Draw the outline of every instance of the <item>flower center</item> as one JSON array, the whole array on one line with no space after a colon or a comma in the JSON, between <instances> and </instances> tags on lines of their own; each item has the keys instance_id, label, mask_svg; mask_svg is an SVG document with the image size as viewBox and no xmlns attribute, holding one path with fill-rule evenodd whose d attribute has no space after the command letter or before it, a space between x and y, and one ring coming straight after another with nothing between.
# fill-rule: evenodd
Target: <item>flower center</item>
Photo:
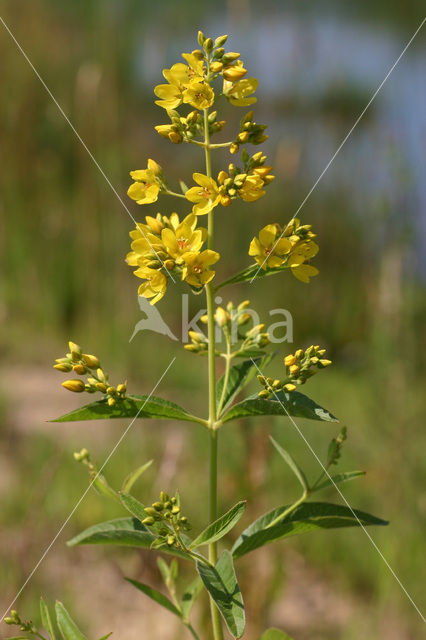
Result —
<instances>
[{"instance_id":1,"label":"flower center","mask_svg":"<svg viewBox=\"0 0 426 640\"><path fill-rule=\"evenodd\" d=\"M199 274L203 272L203 266L199 264L197 264L193 266L193 272Z\"/></svg>"},{"instance_id":2,"label":"flower center","mask_svg":"<svg viewBox=\"0 0 426 640\"><path fill-rule=\"evenodd\" d=\"M212 195L209 189L205 188L199 191L199 195L203 198L207 199L211 199L211 195Z\"/></svg>"},{"instance_id":3,"label":"flower center","mask_svg":"<svg viewBox=\"0 0 426 640\"><path fill-rule=\"evenodd\" d=\"M178 245L180 249L186 248L188 246L188 242L187 239L183 238L178 238L177 241Z\"/></svg>"}]
</instances>

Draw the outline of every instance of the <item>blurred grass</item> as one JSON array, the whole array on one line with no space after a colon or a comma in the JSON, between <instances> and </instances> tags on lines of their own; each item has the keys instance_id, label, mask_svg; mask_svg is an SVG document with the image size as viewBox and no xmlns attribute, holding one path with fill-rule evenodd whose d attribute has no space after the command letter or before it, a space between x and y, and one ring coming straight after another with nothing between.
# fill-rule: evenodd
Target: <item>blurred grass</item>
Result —
<instances>
[{"instance_id":1,"label":"blurred grass","mask_svg":"<svg viewBox=\"0 0 426 640\"><path fill-rule=\"evenodd\" d=\"M62 352L69 337L98 354L114 377L128 377L132 389L148 393L175 354L179 359L157 392L205 414L205 363L159 335L138 334L131 344L127 343L140 314L136 297L136 281L124 261L132 222L5 32L0 40L5 96L0 102L1 170L0 177L0 352L4 373L0 398L2 481L2 532L0 592L12 597L87 486L87 477L72 459L72 451L89 443L97 460L104 460L121 433L122 424L101 432L98 425L57 433L58 425L43 428L28 414L26 431L15 429L14 408L7 396L7 371L18 365L39 366L40 376ZM325 344L336 365L310 382L307 393L339 416L350 429L341 469L364 468L368 477L342 489L350 504L391 520L390 527L371 534L419 607L424 597L421 561L426 505L420 489L424 486L425 284L412 268L415 246L414 210L393 212L381 193L365 216L360 216L349 193L338 185L316 191L303 212L303 221L314 225L321 249L316 261L321 273L307 288L288 276L262 284L226 290L226 300L250 297L253 306L263 310L286 306L293 315L295 345ZM70 3L39 0L25 3L25 21L17 4L6 6L5 19L124 200L129 169L144 166L147 157L155 157L173 178L187 178L202 160L196 151L170 146L152 130L165 116L155 109L139 64L149 55L157 71L170 62L167 51L212 16L197 3L100 2ZM383 621L390 612L401 617L410 638L420 638L420 621L362 531L314 534L287 542L323 573L335 588L365 603L365 633L371 638L381 638ZM251 517L297 495L296 483L266 443L270 432L316 475L316 464L299 435L287 423L266 419L262 422L225 428L221 444L223 509L247 494L252 501ZM140 423L127 437L107 468L112 483L118 484L129 469L152 457L172 491L178 483L196 528L202 525L207 507L198 501L205 486L206 437L203 431L187 426ZM279 176L268 192L268 199L246 208L232 205L232 225L219 219L218 248L227 259L218 266L218 278L247 264L246 248L254 232L269 221L289 219L312 186L306 172L310 150L293 136L279 140L271 127L267 150ZM265 96L257 111L260 120L288 118L289 130L297 113L305 124L317 118L338 143L366 101L360 88L336 89L305 105L288 94L275 107ZM85 499L52 553L85 562L79 551L63 549L64 540L95 521L119 515L118 508L91 494ZM19 606L36 619L37 594L73 600L72 589L42 567L23 594ZM282 544L269 549L275 559L274 570L264 587L280 599L288 552ZM335 427L300 423L313 449L324 454ZM173 331L179 333L180 290L171 289L160 309ZM357 638L358 621L352 618L343 631L327 629L327 638ZM151 470L139 485L142 499L161 488ZM113 555L130 564L132 553L91 548L103 563ZM399 3L386 4L386 16L393 27L401 27ZM411 186L401 171L394 176L403 201ZM241 564L248 592L255 570L248 559ZM382 2L371 2L368 19L383 15ZM165 200L143 210L144 216L173 205ZM413 2L403 24L411 25L419 10ZM133 216L140 220L142 211L126 200ZM227 19L233 3L218 3ZM363 125L368 135L375 111ZM193 311L199 308L200 298L189 300ZM155 580L151 560L145 561ZM383 166L393 175L393 164ZM217 154L218 165L227 155ZM401 228L401 213L408 222Z\"/></svg>"}]
</instances>

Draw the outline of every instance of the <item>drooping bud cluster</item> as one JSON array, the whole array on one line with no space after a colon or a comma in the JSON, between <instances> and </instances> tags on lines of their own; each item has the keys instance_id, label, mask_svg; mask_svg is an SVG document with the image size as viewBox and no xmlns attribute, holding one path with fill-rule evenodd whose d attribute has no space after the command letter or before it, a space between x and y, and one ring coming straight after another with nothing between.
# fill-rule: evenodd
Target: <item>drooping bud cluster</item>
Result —
<instances>
[{"instance_id":1,"label":"drooping bud cluster","mask_svg":"<svg viewBox=\"0 0 426 640\"><path fill-rule=\"evenodd\" d=\"M141 523L152 529L158 535L153 545L157 548L164 545L173 546L182 549L181 531L189 531L191 527L186 516L182 515L181 511L179 495L177 494L171 497L165 492L161 490L159 500L155 502L149 507L144 508L146 516Z\"/></svg>"},{"instance_id":2,"label":"drooping bud cluster","mask_svg":"<svg viewBox=\"0 0 426 640\"><path fill-rule=\"evenodd\" d=\"M312 225L301 225L298 219L294 217L283 229L278 223L270 224L261 229L258 236L252 239L249 250L249 255L254 257L256 262L262 269L275 268L290 268L294 276L300 280L307 283L311 277L319 274L318 269L306 263L317 254L319 247L313 240L316 236L311 230Z\"/></svg>"},{"instance_id":3,"label":"drooping bud cluster","mask_svg":"<svg viewBox=\"0 0 426 640\"><path fill-rule=\"evenodd\" d=\"M326 350L319 347L319 345L312 345L305 350L299 349L293 354L285 355L284 362L286 370L286 376L283 380L266 377L262 375L257 376L258 380L264 388L258 393L259 397L265 398L269 398L279 391L283 390L289 392L296 390L296 385L302 385L319 370L329 366L332 362L324 357Z\"/></svg>"},{"instance_id":4,"label":"drooping bud cluster","mask_svg":"<svg viewBox=\"0 0 426 640\"><path fill-rule=\"evenodd\" d=\"M188 333L191 343L184 345L184 348L188 351L202 355L207 353L208 349L208 338L202 333L190 330Z\"/></svg>"},{"instance_id":5,"label":"drooping bud cluster","mask_svg":"<svg viewBox=\"0 0 426 640\"><path fill-rule=\"evenodd\" d=\"M86 381L79 378L63 381L62 386L66 389L73 392L85 392L90 393L101 392L107 401L109 406L114 406L118 400L126 397L127 386L125 382L113 387L108 381L108 375L101 369L99 358L93 355L83 353L81 347L75 343L70 341L69 346L70 352L65 357L56 359L54 367L56 370L67 373L72 371L80 376L87 376Z\"/></svg>"},{"instance_id":6,"label":"drooping bud cluster","mask_svg":"<svg viewBox=\"0 0 426 640\"><path fill-rule=\"evenodd\" d=\"M9 616L4 618L4 622L9 625L15 625L20 627L20 631L38 635L37 628L33 625L32 621L25 621L21 620L20 616L16 610L11 610Z\"/></svg>"},{"instance_id":7,"label":"drooping bud cluster","mask_svg":"<svg viewBox=\"0 0 426 640\"><path fill-rule=\"evenodd\" d=\"M241 145L246 144L252 144L257 145L262 143L268 139L268 136L264 132L268 125L260 125L253 121L253 111L249 111L240 121L240 131L230 147L230 153L234 154L238 152Z\"/></svg>"},{"instance_id":8,"label":"drooping bud cluster","mask_svg":"<svg viewBox=\"0 0 426 640\"><path fill-rule=\"evenodd\" d=\"M228 172L221 170L218 175L218 179L220 199L222 206L228 206L232 200L238 197L247 202L253 202L265 195L264 188L274 180L275 176L271 175L272 166L265 166L266 156L259 152L250 157L245 148L240 156L243 161L243 169L232 163L228 165Z\"/></svg>"}]
</instances>

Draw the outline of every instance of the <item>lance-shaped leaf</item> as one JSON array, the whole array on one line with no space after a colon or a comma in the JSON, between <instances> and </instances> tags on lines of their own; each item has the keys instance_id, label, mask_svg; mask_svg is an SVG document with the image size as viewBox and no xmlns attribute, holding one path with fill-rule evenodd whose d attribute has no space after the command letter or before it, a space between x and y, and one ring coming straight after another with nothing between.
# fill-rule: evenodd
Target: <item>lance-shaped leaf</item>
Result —
<instances>
[{"instance_id":1,"label":"lance-shaped leaf","mask_svg":"<svg viewBox=\"0 0 426 640\"><path fill-rule=\"evenodd\" d=\"M319 421L338 422L338 419L334 417L331 413L303 394L299 392L289 392L280 391L272 399L266 399L253 396L243 401L232 406L225 414L222 419L223 423L245 417L261 415L276 415L306 418Z\"/></svg>"},{"instance_id":2,"label":"lance-shaped leaf","mask_svg":"<svg viewBox=\"0 0 426 640\"><path fill-rule=\"evenodd\" d=\"M42 598L40 598L40 610L41 620L44 627L50 636L51 640L56 640L56 636L51 618L49 610L46 604Z\"/></svg>"},{"instance_id":3,"label":"lance-shaped leaf","mask_svg":"<svg viewBox=\"0 0 426 640\"><path fill-rule=\"evenodd\" d=\"M132 547L136 547L150 549L156 538L141 522L137 517L132 518L121 518L108 521L94 525L85 530L67 542L68 546L72 546L94 544L101 544ZM172 547L165 545L161 550L165 553L186 558L189 556Z\"/></svg>"},{"instance_id":4,"label":"lance-shaped leaf","mask_svg":"<svg viewBox=\"0 0 426 640\"><path fill-rule=\"evenodd\" d=\"M198 536L194 539L189 548L193 549L200 546L210 544L220 539L230 531L241 518L246 508L246 501L240 501L227 512L211 524Z\"/></svg>"},{"instance_id":5,"label":"lance-shaped leaf","mask_svg":"<svg viewBox=\"0 0 426 640\"><path fill-rule=\"evenodd\" d=\"M125 493L121 493L120 498L121 502L126 509L133 515L141 521L147 517L147 515L144 510L146 505L144 505L131 495Z\"/></svg>"},{"instance_id":6,"label":"lance-shaped leaf","mask_svg":"<svg viewBox=\"0 0 426 640\"><path fill-rule=\"evenodd\" d=\"M158 604L167 609L172 613L181 618L182 616L181 612L165 595L149 586L129 578L125 578L128 582L134 586Z\"/></svg>"},{"instance_id":7,"label":"lance-shaped leaf","mask_svg":"<svg viewBox=\"0 0 426 640\"><path fill-rule=\"evenodd\" d=\"M304 491L308 491L309 487L307 479L302 469L298 465L290 453L283 448L270 436L270 440L275 448L287 464L291 469L303 487Z\"/></svg>"},{"instance_id":8,"label":"lance-shaped leaf","mask_svg":"<svg viewBox=\"0 0 426 640\"><path fill-rule=\"evenodd\" d=\"M99 640L106 640L111 636L113 632L109 632L109 633L101 637Z\"/></svg>"},{"instance_id":9,"label":"lance-shaped leaf","mask_svg":"<svg viewBox=\"0 0 426 640\"><path fill-rule=\"evenodd\" d=\"M139 478L152 464L154 460L151 460L146 463L130 473L126 477L123 482L122 491L126 493L129 493L131 489L134 484Z\"/></svg>"},{"instance_id":10,"label":"lance-shaped leaf","mask_svg":"<svg viewBox=\"0 0 426 640\"><path fill-rule=\"evenodd\" d=\"M260 640L293 640L289 635L284 632L280 630L275 628L271 628L264 632L261 637Z\"/></svg>"},{"instance_id":11,"label":"lance-shaped leaf","mask_svg":"<svg viewBox=\"0 0 426 640\"><path fill-rule=\"evenodd\" d=\"M219 380L216 387L216 407L218 411L223 393L222 407L222 411L227 408L235 397L248 383L254 376L256 372L256 365L263 370L276 354L269 354L263 357L255 357L252 359L243 361L231 367L229 373L228 382L224 391L225 379L223 375Z\"/></svg>"},{"instance_id":12,"label":"lance-shaped leaf","mask_svg":"<svg viewBox=\"0 0 426 640\"><path fill-rule=\"evenodd\" d=\"M320 502L309 502L300 505L276 524L270 525L287 510L290 506L283 506L275 509L259 518L246 529L236 541L232 550L234 557L238 558L253 550L278 540L317 529L328 529L375 525L387 525L388 522L364 512L350 509L346 506Z\"/></svg>"},{"instance_id":13,"label":"lance-shaped leaf","mask_svg":"<svg viewBox=\"0 0 426 640\"><path fill-rule=\"evenodd\" d=\"M80 631L61 602L56 602L55 608L57 623L64 640L86 640L86 638Z\"/></svg>"},{"instance_id":14,"label":"lance-shaped leaf","mask_svg":"<svg viewBox=\"0 0 426 640\"><path fill-rule=\"evenodd\" d=\"M119 399L113 407L109 406L106 400L97 401L79 408L71 412L52 421L53 422L63 422L93 420L101 419L144 418L151 418L166 419L199 422L200 420L192 415L180 406L174 403L155 396L139 395L135 396L129 396L123 399Z\"/></svg>"},{"instance_id":15,"label":"lance-shaped leaf","mask_svg":"<svg viewBox=\"0 0 426 640\"><path fill-rule=\"evenodd\" d=\"M262 269L258 264L254 264L237 273L219 284L215 287L215 291L227 285L250 281L254 279L258 279L263 277L273 275L281 272L288 268L287 266L280 267L274 268L270 268Z\"/></svg>"},{"instance_id":16,"label":"lance-shaped leaf","mask_svg":"<svg viewBox=\"0 0 426 640\"><path fill-rule=\"evenodd\" d=\"M202 580L206 588L216 604L224 619L230 633L236 638L240 638L244 632L245 624L245 617L244 606L241 593L237 582L233 565L232 556L229 551L223 551L214 567L201 562L197 562L197 569Z\"/></svg>"},{"instance_id":17,"label":"lance-shaped leaf","mask_svg":"<svg viewBox=\"0 0 426 640\"><path fill-rule=\"evenodd\" d=\"M321 490L330 486L333 486L340 483L351 481L351 480L365 475L365 471L351 471L347 472L342 472L326 478L321 482L317 485L312 488L311 491L314 492Z\"/></svg>"},{"instance_id":18,"label":"lance-shaped leaf","mask_svg":"<svg viewBox=\"0 0 426 640\"><path fill-rule=\"evenodd\" d=\"M182 603L181 605L182 611L183 620L188 621L189 615L193 605L196 599L201 592L203 587L203 582L198 576L187 588L184 593L182 597Z\"/></svg>"}]
</instances>

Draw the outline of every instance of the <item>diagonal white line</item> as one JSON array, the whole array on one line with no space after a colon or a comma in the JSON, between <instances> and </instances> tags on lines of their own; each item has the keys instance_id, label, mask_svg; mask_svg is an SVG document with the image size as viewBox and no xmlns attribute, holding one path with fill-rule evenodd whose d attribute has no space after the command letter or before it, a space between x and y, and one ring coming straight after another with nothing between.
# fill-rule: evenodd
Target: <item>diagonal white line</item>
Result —
<instances>
[{"instance_id":1,"label":"diagonal white line","mask_svg":"<svg viewBox=\"0 0 426 640\"><path fill-rule=\"evenodd\" d=\"M309 449L336 490L351 512L377 552L402 590L425 624L426 624L426 619L421 611L414 601L389 563L379 548L366 528L362 523L354 511L341 490L330 475L317 454L308 441L303 433L276 394L275 390L272 391L276 399L282 407L295 428ZM252 362L260 374L264 377L264 375L255 361L251 358Z\"/></svg>"},{"instance_id":2,"label":"diagonal white line","mask_svg":"<svg viewBox=\"0 0 426 640\"><path fill-rule=\"evenodd\" d=\"M142 233L155 254L163 266L174 283L176 283L172 275L166 267L155 249L151 244L143 231L138 224L127 206L94 156L80 135L44 80L8 26L5 22L2 16L0 16L0 21L8 33L42 85L68 124L83 147L117 198L136 226Z\"/></svg>"},{"instance_id":3,"label":"diagonal white line","mask_svg":"<svg viewBox=\"0 0 426 640\"><path fill-rule=\"evenodd\" d=\"M52 540L43 553L41 557L19 590L16 595L3 614L0 619L1 622L13 606L39 567L62 532L86 496L95 481L99 476L125 437L147 403L165 376L176 359L176 357L174 357L169 364L153 388L134 418L127 427L100 468L96 475L91 481L87 488L82 495Z\"/></svg>"},{"instance_id":4,"label":"diagonal white line","mask_svg":"<svg viewBox=\"0 0 426 640\"><path fill-rule=\"evenodd\" d=\"M385 77L373 94L367 104L362 111L323 170L294 214L289 222L290 223L298 214L304 206L319 183L332 164L339 153L365 114L400 61L420 31L426 21L426 16L420 24L400 54L387 73ZM269 257L267 256L257 270L250 282L251 284ZM273 251L284 234L285 229L276 241L271 251Z\"/></svg>"}]
</instances>

